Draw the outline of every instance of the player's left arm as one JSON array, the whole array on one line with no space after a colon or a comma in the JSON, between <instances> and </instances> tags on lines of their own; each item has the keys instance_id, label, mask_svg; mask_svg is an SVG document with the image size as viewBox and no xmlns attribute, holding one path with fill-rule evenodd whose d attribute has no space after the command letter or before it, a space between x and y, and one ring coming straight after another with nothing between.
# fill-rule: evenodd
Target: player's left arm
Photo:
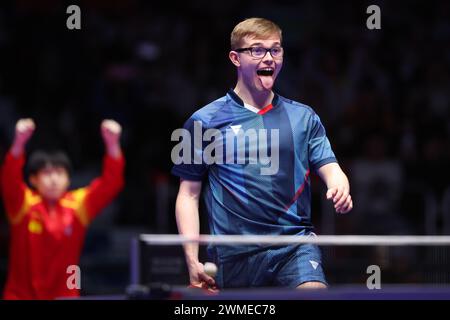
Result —
<instances>
[{"instance_id":1,"label":"player's left arm","mask_svg":"<svg viewBox=\"0 0 450 320\"><path fill-rule=\"evenodd\" d=\"M350 193L350 186L349 181L347 177L340 167L338 163L334 162L323 165L317 169L317 172L326 185L328 190L327 191L326 196L328 200L332 200L334 204L334 207L337 213L346 213L350 211L353 207L353 202Z\"/></svg>"},{"instance_id":2,"label":"player's left arm","mask_svg":"<svg viewBox=\"0 0 450 320\"><path fill-rule=\"evenodd\" d=\"M105 147L105 154L103 162L102 175L94 180L92 182L87 189L87 192L85 200L85 207L89 216L90 220L93 218L112 201L122 189L124 185L124 168L125 162L121 148L120 140L122 129L119 123L113 120L103 120L101 124L101 133Z\"/></svg>"}]
</instances>

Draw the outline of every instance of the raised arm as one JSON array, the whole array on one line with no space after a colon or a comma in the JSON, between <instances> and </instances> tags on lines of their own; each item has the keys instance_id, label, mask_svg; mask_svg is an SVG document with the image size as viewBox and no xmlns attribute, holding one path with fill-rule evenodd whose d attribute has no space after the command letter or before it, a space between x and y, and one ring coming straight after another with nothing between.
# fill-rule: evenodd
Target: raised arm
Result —
<instances>
[{"instance_id":1,"label":"raised arm","mask_svg":"<svg viewBox=\"0 0 450 320\"><path fill-rule=\"evenodd\" d=\"M350 191L350 187L349 182L347 177L340 167L337 163L333 162L322 166L317 170L318 175L319 175L326 185L328 190L327 191L326 196L328 200L332 200L334 204L334 207L337 213L346 213L350 211L353 207L353 202L351 198Z\"/></svg>"},{"instance_id":2,"label":"raised arm","mask_svg":"<svg viewBox=\"0 0 450 320\"><path fill-rule=\"evenodd\" d=\"M122 129L119 123L113 120L103 120L101 124L101 132L105 147L106 152L108 156L114 159L118 159L122 157L122 153L121 149L120 140Z\"/></svg>"},{"instance_id":3,"label":"raised arm","mask_svg":"<svg viewBox=\"0 0 450 320\"><path fill-rule=\"evenodd\" d=\"M24 203L26 188L23 177L23 168L25 161L24 152L26 144L34 133L35 129L35 122L31 119L20 119L16 124L14 140L6 156L2 170L1 180L3 197L7 214L11 222L14 222L19 215L22 207Z\"/></svg>"},{"instance_id":4,"label":"raised arm","mask_svg":"<svg viewBox=\"0 0 450 320\"><path fill-rule=\"evenodd\" d=\"M104 120L101 125L101 132L105 147L105 156L103 162L102 175L91 183L87 189L87 192L85 200L85 206L90 220L91 220L114 199L124 186L124 160L120 144L120 138L122 130L120 125L115 120Z\"/></svg>"},{"instance_id":5,"label":"raised arm","mask_svg":"<svg viewBox=\"0 0 450 320\"><path fill-rule=\"evenodd\" d=\"M23 156L26 144L29 140L33 134L35 130L35 124L32 118L27 118L25 119L20 119L16 124L14 141L10 149L10 153L15 157L13 158L19 158Z\"/></svg>"},{"instance_id":6,"label":"raised arm","mask_svg":"<svg viewBox=\"0 0 450 320\"><path fill-rule=\"evenodd\" d=\"M200 181L191 181L180 179L180 186L176 201L176 218L179 234L187 236L198 236L200 231L199 212L199 200L201 192L202 182ZM201 287L203 282L207 283L210 286L216 285L214 279L205 273L203 264L199 262L198 256L199 248L198 243L189 243L184 245L184 249L190 278L190 284L193 286Z\"/></svg>"}]
</instances>

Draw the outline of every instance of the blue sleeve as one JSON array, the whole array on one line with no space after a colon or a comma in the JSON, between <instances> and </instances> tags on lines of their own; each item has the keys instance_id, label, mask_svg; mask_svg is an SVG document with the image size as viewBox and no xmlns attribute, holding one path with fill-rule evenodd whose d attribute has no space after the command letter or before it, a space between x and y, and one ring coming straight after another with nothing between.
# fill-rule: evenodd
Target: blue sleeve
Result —
<instances>
[{"instance_id":1,"label":"blue sleeve","mask_svg":"<svg viewBox=\"0 0 450 320\"><path fill-rule=\"evenodd\" d=\"M187 120L182 129L181 128L174 131L172 135L172 141L179 141L172 149L171 157L174 165L171 171L172 174L185 180L196 181L201 181L205 177L208 168L203 159L203 150L205 146L202 138L203 134L206 129L202 121L193 116Z\"/></svg>"},{"instance_id":2,"label":"blue sleeve","mask_svg":"<svg viewBox=\"0 0 450 320\"><path fill-rule=\"evenodd\" d=\"M326 131L322 124L318 115L314 113L310 119L309 126L310 131L308 145L308 154L310 167L315 171L323 165L334 162L338 162L331 147L331 145L326 135Z\"/></svg>"}]
</instances>

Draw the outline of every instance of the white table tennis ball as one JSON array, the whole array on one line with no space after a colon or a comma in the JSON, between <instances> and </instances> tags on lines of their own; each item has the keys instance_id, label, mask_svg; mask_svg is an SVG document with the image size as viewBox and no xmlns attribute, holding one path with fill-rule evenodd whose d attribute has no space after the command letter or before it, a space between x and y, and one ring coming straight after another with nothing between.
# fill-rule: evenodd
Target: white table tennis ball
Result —
<instances>
[{"instance_id":1,"label":"white table tennis ball","mask_svg":"<svg viewBox=\"0 0 450 320\"><path fill-rule=\"evenodd\" d=\"M205 264L204 262L204 272L211 277L215 277L216 273L217 275L217 270L218 270L216 265L215 264L210 262L206 262Z\"/></svg>"}]
</instances>

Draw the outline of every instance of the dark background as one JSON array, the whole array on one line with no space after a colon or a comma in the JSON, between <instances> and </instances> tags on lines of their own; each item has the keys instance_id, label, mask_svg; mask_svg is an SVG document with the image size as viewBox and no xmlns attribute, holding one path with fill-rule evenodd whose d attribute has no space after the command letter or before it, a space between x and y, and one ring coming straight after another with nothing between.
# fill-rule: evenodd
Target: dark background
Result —
<instances>
[{"instance_id":1,"label":"dark background","mask_svg":"<svg viewBox=\"0 0 450 320\"><path fill-rule=\"evenodd\" d=\"M91 226L81 260L83 294L122 292L128 281L129 242L132 236L141 233L175 233L174 204L178 180L170 175L172 143L169 136L197 109L224 94L235 85L235 71L228 58L230 32L244 18L259 16L274 20L283 29L284 65L275 89L279 94L309 105L319 114L341 165L350 178L355 207L349 215L337 216L324 200L324 187L317 177L313 177L313 218L319 234L450 234L450 85L450 3L446 1L202 1L166 4L150 1L118 1L96 0L78 2L22 0L2 3L0 10L0 162L12 140L15 122L22 117L33 117L38 128L28 147L29 152L39 148L61 148L67 152L74 164L73 187L85 185L99 173L103 151L99 128L102 118L113 118L122 124L124 130L122 142L127 162L125 191ZM392 276L392 281L450 281L446 271L436 277L437 272L414 274L413 265L425 264L420 251L360 249L359 253L325 248L330 283L359 282L366 277L364 266L389 260L404 277ZM0 220L0 288L6 276L8 249L8 225L3 213ZM66 29L66 6L75 3L81 7L81 30ZM381 30L368 30L366 7L375 3L381 7ZM438 252L427 253L430 263L448 263L448 253ZM348 269L350 258L361 257Z\"/></svg>"}]
</instances>

